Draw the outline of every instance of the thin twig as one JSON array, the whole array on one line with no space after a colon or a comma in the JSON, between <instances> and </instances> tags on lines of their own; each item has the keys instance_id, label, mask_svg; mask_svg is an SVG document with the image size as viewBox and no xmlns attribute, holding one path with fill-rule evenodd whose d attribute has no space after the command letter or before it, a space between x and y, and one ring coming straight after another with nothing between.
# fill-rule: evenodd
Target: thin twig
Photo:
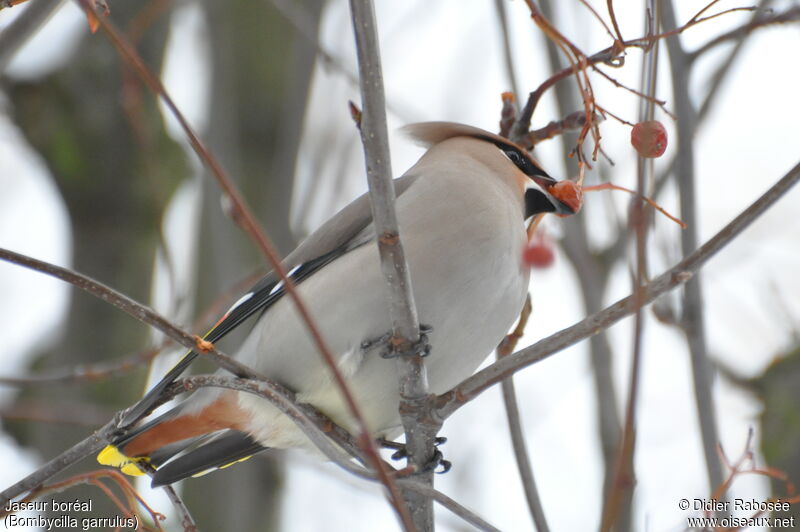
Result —
<instances>
[{"instance_id":1,"label":"thin twig","mask_svg":"<svg viewBox=\"0 0 800 532\"><path fill-rule=\"evenodd\" d=\"M500 28L500 32L502 44L503 56L507 77L509 85L508 89L513 92L515 98L519 98L521 94L514 66L513 49L511 45L510 32L507 16L506 4L506 0L495 0L495 10Z\"/></svg>"},{"instance_id":2,"label":"thin twig","mask_svg":"<svg viewBox=\"0 0 800 532\"><path fill-rule=\"evenodd\" d=\"M216 375L200 375L179 380L165 392L165 399L178 394L209 386L226 388L257 395L269 400L291 418L321 450L326 456L347 471L361 478L379 482L378 476L373 472L356 465L337 446L358 450L354 443L340 437L350 435L308 404L297 404L291 392L272 382ZM93 435L64 453L21 481L0 494L0 508L4 508L9 500L40 485L54 474L85 457L95 453L103 446L116 427L116 420L124 418L124 410ZM480 530L493 531L498 530L483 519L445 495L413 479L396 478L396 483L405 490L412 491L437 502ZM337 445L332 444L329 438L333 438ZM366 458L360 457L361 462L366 462Z\"/></svg>"},{"instance_id":3,"label":"thin twig","mask_svg":"<svg viewBox=\"0 0 800 532\"><path fill-rule=\"evenodd\" d=\"M190 349L199 349L198 344L199 337L185 332L151 309L97 281L79 273L71 270L2 248L0 248L0 259L34 270L59 279L69 283L114 306L142 322L152 326L179 343Z\"/></svg>"},{"instance_id":4,"label":"thin twig","mask_svg":"<svg viewBox=\"0 0 800 532\"><path fill-rule=\"evenodd\" d=\"M53 370L46 373L29 375L21 377L0 376L0 385L15 386L25 386L58 383L70 384L75 383L90 382L125 374L138 368L155 357L172 344L171 340L167 339L156 347L125 355L111 361ZM206 329L210 323L218 317L242 292L252 286L259 278L263 276L263 272L256 272L245 277L221 294L193 321L192 329Z\"/></svg>"},{"instance_id":5,"label":"thin twig","mask_svg":"<svg viewBox=\"0 0 800 532\"><path fill-rule=\"evenodd\" d=\"M688 55L691 66L695 65L695 60L707 51L712 49L717 44L731 40L736 40L735 44L723 61L719 65L710 79L710 83L706 92L706 97L700 105L697 114L696 132L708 114L713 103L720 99L716 97L719 89L730 74L734 71L731 67L745 46L746 38L754 29L781 22L797 22L800 18L800 7L794 8L773 17L762 17L763 13L768 10L768 6L772 4L772 0L762 0L757 11L753 15L750 22L722 36L721 40L715 39Z\"/></svg>"},{"instance_id":6,"label":"thin twig","mask_svg":"<svg viewBox=\"0 0 800 532\"><path fill-rule=\"evenodd\" d=\"M580 130L585 126L586 118L584 111L577 111L571 113L561 120L549 122L546 126L529 132L526 138L529 145L534 146L543 141L551 139L570 131ZM601 118L594 119L599 122Z\"/></svg>"},{"instance_id":7,"label":"thin twig","mask_svg":"<svg viewBox=\"0 0 800 532\"><path fill-rule=\"evenodd\" d=\"M115 470L101 469L84 473L80 473L54 483L39 486L18 502L29 502L48 493L60 493L79 484L86 484L96 487L102 491L117 508L123 517L135 520L128 524L128 528L141 529L148 532L157 531L163 532L160 522L164 520L164 516L151 508L123 474ZM104 478L112 482L122 491L127 505L102 481ZM141 514L137 509L138 505L142 507L150 516L155 526L149 526L139 518ZM15 510L8 511L5 505L0 510L0 520Z\"/></svg>"},{"instance_id":8,"label":"thin twig","mask_svg":"<svg viewBox=\"0 0 800 532\"><path fill-rule=\"evenodd\" d=\"M759 26L756 22L768 20L762 17L764 12L769 11L768 7L774 0L761 0L750 22L725 34L725 39L718 41L714 45L736 38L736 43L725 59L721 61L714 74L710 77L711 82L706 92L706 96L700 105L696 115L695 133L699 130L707 117L716 98L717 92L729 74L733 73L732 65L744 48L745 38L750 32L741 30L752 24ZM668 181L674 170L677 157L673 157L662 170L655 182L653 189L653 197L658 197ZM792 21L800 20L800 8L793 8L786 12L775 16L776 19L781 19L784 15ZM709 43L688 54L689 59L692 65L699 56L712 48Z\"/></svg>"},{"instance_id":9,"label":"thin twig","mask_svg":"<svg viewBox=\"0 0 800 532\"><path fill-rule=\"evenodd\" d=\"M621 38L617 37L605 21L600 15L594 7L590 4L588 0L580 0L581 4L590 11L590 12L600 24L601 24L608 35L612 40L617 40L621 41ZM540 2L540 3L544 9L544 4Z\"/></svg>"},{"instance_id":10,"label":"thin twig","mask_svg":"<svg viewBox=\"0 0 800 532\"><path fill-rule=\"evenodd\" d=\"M500 530L490 524L482 518L470 510L443 493L427 485L420 482L403 479L399 479L398 483L403 489L415 492L428 499L434 500L457 516L463 519L468 523L474 526L479 530L487 532L500 532Z\"/></svg>"},{"instance_id":11,"label":"thin twig","mask_svg":"<svg viewBox=\"0 0 800 532\"><path fill-rule=\"evenodd\" d=\"M685 285L683 300L683 313L680 323L687 341L690 355L694 392L708 479L711 486L717 486L723 481L724 473L717 454L719 438L712 389L712 370L708 356L705 334L703 296L700 276L696 276ZM677 123L677 147L676 172L682 219L688 224L688 228L681 232L681 248L684 257L695 251L699 242L693 137L696 129L696 111L688 95L690 79L689 60L677 36L667 40L675 105L680 117ZM662 1L664 24L668 27L674 27L676 19L672 0Z\"/></svg>"},{"instance_id":12,"label":"thin twig","mask_svg":"<svg viewBox=\"0 0 800 532\"><path fill-rule=\"evenodd\" d=\"M616 36L617 41L621 43L624 42L615 14L613 6L613 0L607 0L607 6L609 14Z\"/></svg>"},{"instance_id":13,"label":"thin twig","mask_svg":"<svg viewBox=\"0 0 800 532\"><path fill-rule=\"evenodd\" d=\"M0 73L4 72L16 53L62 4L64 0L46 0L33 2L24 9L14 21L0 33Z\"/></svg>"},{"instance_id":14,"label":"thin twig","mask_svg":"<svg viewBox=\"0 0 800 532\"><path fill-rule=\"evenodd\" d=\"M597 254L593 253L589 241L587 216L566 219L563 225L566 237L562 239L562 248L575 269L581 289L581 296L586 316L603 309L603 298L613 265L622 257L628 241L622 237L625 233L621 227L617 227L618 240L621 244L615 249ZM617 393L612 374L613 351L607 335L603 332L590 338L589 347L594 387L597 428L603 462L603 494L608 493L612 478L613 463L621 431L621 424L619 420ZM559 116L574 108L577 96L573 84L562 84L556 87L555 92ZM557 71L561 66L559 54L554 44L547 40L547 54L550 71ZM565 138L560 140L564 159L568 164L568 173L574 175L578 170L569 165L568 155L570 151ZM548 0L540 0L541 7L546 16L551 17L553 12L552 3ZM585 117L584 112L578 112Z\"/></svg>"},{"instance_id":15,"label":"thin twig","mask_svg":"<svg viewBox=\"0 0 800 532\"><path fill-rule=\"evenodd\" d=\"M206 376L202 375L179 380L166 390L162 399L165 401L181 393L190 392L202 387L211 386L222 387L258 395L268 400L295 423L304 433L328 458L349 471L360 476L370 475L369 471L352 464L349 459L329 438L333 438L342 448L353 449L347 438L341 436L347 433L325 416L309 405L298 405L294 393L274 382L254 375L247 379L217 375ZM42 466L26 477L0 494L0 508L4 507L7 501L26 491L29 491L76 462L96 452L106 444L117 429L120 420L124 418L126 410L117 413L112 420L92 435Z\"/></svg>"},{"instance_id":16,"label":"thin twig","mask_svg":"<svg viewBox=\"0 0 800 532\"><path fill-rule=\"evenodd\" d=\"M267 379L253 379L214 375L201 375L184 378L177 382L173 394L185 391L192 391L201 387L219 387L257 395L268 400L299 427L315 446L329 459L347 471L363 478L378 478L371 471L353 463L348 455L343 452L342 448L357 452L358 448L347 431L310 405L298 403L294 393L279 384ZM363 462L369 463L361 452L355 455Z\"/></svg>"},{"instance_id":17,"label":"thin twig","mask_svg":"<svg viewBox=\"0 0 800 532\"><path fill-rule=\"evenodd\" d=\"M539 495L535 480L531 461L527 450L515 388L512 376L502 381L503 396L512 443L518 469L531 516L537 532L548 532L549 528ZM517 325L511 333L505 337L496 350L498 359L511 354L515 348L518 341L522 336L532 310L530 294L528 294Z\"/></svg>"},{"instance_id":18,"label":"thin twig","mask_svg":"<svg viewBox=\"0 0 800 532\"><path fill-rule=\"evenodd\" d=\"M348 433L336 425L325 416L308 405L295 403L293 394L284 389L278 396L270 388L276 385L270 383L229 377L211 376L195 376L178 381L188 389L204 386L217 386L255 394L268 399L281 409L285 406L291 409L296 416L292 418L299 426L302 422L309 430L306 435L314 433L322 438L313 440L324 454L342 468L360 478L379 482L378 476L372 471L357 465L324 435L334 440L336 444L344 448L354 449L354 442L347 440ZM493 531L497 530L480 517L437 490L414 479L397 477L394 481L405 490L412 491L437 502L458 516L482 530ZM360 456L361 463L366 463L366 458ZM283 413L290 414L289 410Z\"/></svg>"},{"instance_id":19,"label":"thin twig","mask_svg":"<svg viewBox=\"0 0 800 532\"><path fill-rule=\"evenodd\" d=\"M695 50L687 54L688 61L693 61L711 49L730 40L740 40L757 29L772 25L796 22L800 19L800 6L793 7L782 12L769 16L762 16L765 9L762 5L758 9L754 14L751 21L730 31L717 36Z\"/></svg>"},{"instance_id":20,"label":"thin twig","mask_svg":"<svg viewBox=\"0 0 800 532\"><path fill-rule=\"evenodd\" d=\"M648 96L624 85L597 67L600 62L616 67L621 66L621 54L628 48L649 49L656 41L681 33L694 26L717 17L739 11L755 11L753 7L732 8L703 18L699 16L719 0L714 0L703 8L698 14L683 25L672 30L627 41L615 40L613 45L590 56L585 54L555 28L544 16L532 0L526 0L534 20L548 39L555 43L565 54L570 62L570 66L554 74L531 92L520 114L519 121L512 131L511 139L522 144L530 127L532 115L544 93L560 81L574 74L586 108L587 117L592 117L599 107L594 100L592 87L587 72L589 68L604 77L614 85L647 100ZM596 125L587 120L587 124L579 137L577 145L581 146L587 133L591 131L595 141L595 155L599 147L599 132ZM670 114L663 101L652 99L665 113ZM620 31L615 25L618 37ZM581 149L576 152L580 157ZM609 8L613 9L609 0Z\"/></svg>"},{"instance_id":21,"label":"thin twig","mask_svg":"<svg viewBox=\"0 0 800 532\"><path fill-rule=\"evenodd\" d=\"M34 490L55 475L80 460L97 452L105 446L117 427L118 415L87 438L79 442L49 461L27 476L0 493L0 509L5 508L9 501L20 494Z\"/></svg>"},{"instance_id":22,"label":"thin twig","mask_svg":"<svg viewBox=\"0 0 800 532\"><path fill-rule=\"evenodd\" d=\"M137 319L154 327L169 337L190 349L196 350L212 359L215 363L237 376L257 380L275 396L276 406L284 409L285 414L296 421L304 421L291 406L295 397L287 390L219 351L212 344L203 341L198 337L182 330L152 310L117 292L110 288L79 273L0 248L0 259L21 265L66 281L119 308ZM61 470L49 468L45 474L49 475L35 484L39 484ZM323 446L327 444L307 433L312 441ZM305 428L311 431L309 423L298 423L301 429ZM27 485L18 482L17 486ZM43 467L50 467L50 462ZM37 472L35 478L39 478Z\"/></svg>"},{"instance_id":23,"label":"thin twig","mask_svg":"<svg viewBox=\"0 0 800 532\"><path fill-rule=\"evenodd\" d=\"M106 422L113 412L107 408L86 402L60 401L55 403L51 400L35 400L19 399L10 405L0 408L0 419L22 420L40 423L48 423L65 425L73 425L93 428Z\"/></svg>"},{"instance_id":24,"label":"thin twig","mask_svg":"<svg viewBox=\"0 0 800 532\"><path fill-rule=\"evenodd\" d=\"M633 282L633 293L635 306L631 362L627 400L621 441L615 461L613 477L603 508L600 530L608 532L614 527L619 530L630 530L630 522L635 474L634 465L634 455L636 443L636 431L642 361L644 355L643 346L644 319L643 314L643 290L647 277L647 248L648 226L643 202L634 202L631 210L630 223L635 236L635 268ZM650 99L640 100L639 121L653 120L654 111L653 101L656 88L658 49L656 41L654 46L646 50L642 60L641 92L647 95ZM653 165L640 156L637 161L637 196L645 197L648 178L652 173ZM657 28L660 20L654 1L649 0L647 12L653 16Z\"/></svg>"},{"instance_id":25,"label":"thin twig","mask_svg":"<svg viewBox=\"0 0 800 532\"><path fill-rule=\"evenodd\" d=\"M397 355L401 417L406 435L406 442L410 462L421 470L433 457L433 443L438 427L426 427L420 422L419 403L428 397L427 374L422 356L414 352L420 338L419 323L409 271L400 237L395 205L395 195L388 140L382 70L374 6L371 0L350 0L350 6L358 59L363 113L360 130L364 150L372 214L383 273L388 291L389 313L393 336L390 342ZM432 530L433 524L433 506L430 499L406 492L404 496L411 514L406 516L404 506L396 499L395 505L406 529ZM432 472L420 474L423 482L433 484Z\"/></svg>"},{"instance_id":26,"label":"thin twig","mask_svg":"<svg viewBox=\"0 0 800 532\"><path fill-rule=\"evenodd\" d=\"M173 487L169 485L162 486L162 487L178 513L184 532L197 532L197 526L194 520L184 502Z\"/></svg>"},{"instance_id":27,"label":"thin twig","mask_svg":"<svg viewBox=\"0 0 800 532\"><path fill-rule=\"evenodd\" d=\"M624 318L629 316L635 311L634 296L628 296L577 323L490 365L450 390L437 397L435 413L442 421L487 389L523 368L541 361L578 342L599 333ZM800 180L800 162L759 198L698 249L671 268L648 283L643 290L643 304L648 304L665 293L685 283L712 257L726 246L757 219Z\"/></svg>"},{"instance_id":28,"label":"thin twig","mask_svg":"<svg viewBox=\"0 0 800 532\"><path fill-rule=\"evenodd\" d=\"M45 373L28 375L20 377L0 376L0 385L13 386L25 386L61 383L67 384L91 382L127 373L150 361L160 353L166 345L129 354L111 361L69 368L58 369Z\"/></svg>"}]
</instances>

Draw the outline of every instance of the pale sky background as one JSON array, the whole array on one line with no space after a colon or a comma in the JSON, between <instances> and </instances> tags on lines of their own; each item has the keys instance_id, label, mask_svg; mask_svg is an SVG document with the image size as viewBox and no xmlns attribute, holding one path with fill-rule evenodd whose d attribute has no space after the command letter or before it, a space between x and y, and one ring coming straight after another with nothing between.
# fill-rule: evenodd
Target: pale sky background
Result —
<instances>
[{"instance_id":1,"label":"pale sky background","mask_svg":"<svg viewBox=\"0 0 800 532\"><path fill-rule=\"evenodd\" d=\"M422 152L395 132L404 123L425 120L453 120L495 131L499 115L499 93L508 89L493 0L377 1L395 172L399 176ZM798 162L800 72L785 60L800 50L800 32L797 25L762 30L741 55L696 142L700 239L705 241ZM795 189L703 269L709 350L713 357L747 376L757 375L788 343L800 315L800 226L795 209L800 193ZM594 393L587 350L582 343L520 373L515 377L529 448L547 516L553 531L585 530L598 524L602 476L594 410ZM647 312L636 462L638 480L634 520L637 530L674 531L685 529L688 513L677 509L680 500L709 496L694 406L687 352L681 334L655 321ZM441 432L450 439L442 450L454 465L451 473L436 477L437 487L503 530L532 530L512 453L498 387L452 416ZM295 206L313 185L315 199L309 212L293 212L293 224L299 235L307 232L366 189L361 144L347 112L346 100L360 101L358 89L335 68L317 66L301 152L308 154L298 166ZM70 265L71 236L67 214L51 175L8 118L5 97L0 93L0 245L63 265ZM303 454L289 453L283 514L284 530L394 530L397 521L377 488ZM32 350L46 340L54 341L69 300L66 285L0 262L0 318L4 324L4 373L19 373ZM181 108L201 132L206 124L208 64L202 54L205 19L199 11L187 6L174 10L172 40L163 78ZM554 267L532 272L534 313L520 348L583 318L575 275L558 251ZM41 76L69 60L79 39L87 38L85 19L69 2L9 66L9 75L30 78ZM714 389L722 444L729 456L739 455L750 427L756 427L760 406L749 396L718 378ZM507 2L517 74L523 90L534 89L547 75L541 40L521 0ZM351 72L357 71L346 0L334 0L323 12L321 44ZM601 165L603 177L623 186L635 186L635 153L629 145L629 128L611 120L602 125L603 147L616 163L614 169ZM569 14L561 30L589 53L609 45L606 34L577 1L556 3ZM9 485L46 458L18 448L0 432L0 488ZM650 245L653 273L658 274L677 260L679 228L658 215ZM602 242L608 204L624 215L629 198L624 194L604 192L588 196L583 216L592 216L595 241ZM623 401L627 392L632 322L626 320L609 331L617 355L615 375ZM596 78L593 85L600 103L635 122L638 99ZM747 19L747 14L733 14L686 31L684 44L690 49ZM172 206L170 231L187 232L199 195L184 187ZM746 476L733 485L734 496L763 500L769 495L766 480ZM567 178L556 143L544 143L535 154L552 175ZM624 35L643 34L643 14L638 6L617 12ZM692 84L699 96L727 45L698 64ZM606 298L609 303L631 293L627 265L616 270ZM633 87L638 86L640 53L630 52L627 66L610 74ZM470 529L440 507L436 508L439 531ZM658 96L673 105L666 55L661 65ZM556 117L551 98L544 99L534 120L537 127ZM695 0L679 0L678 20L686 20L700 7ZM659 200L671 213L679 212L672 191ZM0 31L21 9L16 8L0 11ZM344 157L347 169L342 188L333 190ZM559 236L559 220L547 219L547 232ZM666 115L656 112L672 134L675 128ZM661 167L675 152L675 138L671 142ZM0 388L0 401L10 401L10 390ZM727 0L719 4L724 8L742 5ZM605 2L591 2L603 12Z\"/></svg>"}]
</instances>

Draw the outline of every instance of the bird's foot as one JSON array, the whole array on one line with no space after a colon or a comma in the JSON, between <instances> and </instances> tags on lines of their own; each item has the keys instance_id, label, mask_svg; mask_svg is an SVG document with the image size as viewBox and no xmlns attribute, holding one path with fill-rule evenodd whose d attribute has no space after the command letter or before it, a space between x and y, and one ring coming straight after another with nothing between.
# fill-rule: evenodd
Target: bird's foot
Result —
<instances>
[{"instance_id":1,"label":"bird's foot","mask_svg":"<svg viewBox=\"0 0 800 532\"><path fill-rule=\"evenodd\" d=\"M411 345L409 349L400 351L399 347L396 343L393 333L389 332L380 337L364 341L361 345L361 350L365 353L379 347L383 348L381 351L381 357L386 359L395 358L401 355L418 355L422 357L428 356L431 351L428 335L433 329L430 325L420 324L420 336L418 341Z\"/></svg>"},{"instance_id":2,"label":"bird's foot","mask_svg":"<svg viewBox=\"0 0 800 532\"><path fill-rule=\"evenodd\" d=\"M432 458L417 472L419 473L434 472L438 474L443 474L447 472L451 469L452 465L450 461L444 459L442 452L439 450L439 446L443 444L447 441L447 437L436 437L434 440L434 453ZM382 439L380 443L382 447L396 450L391 456L391 460L400 460L405 459L409 456L406 444ZM437 470L441 465L441 470Z\"/></svg>"}]
</instances>

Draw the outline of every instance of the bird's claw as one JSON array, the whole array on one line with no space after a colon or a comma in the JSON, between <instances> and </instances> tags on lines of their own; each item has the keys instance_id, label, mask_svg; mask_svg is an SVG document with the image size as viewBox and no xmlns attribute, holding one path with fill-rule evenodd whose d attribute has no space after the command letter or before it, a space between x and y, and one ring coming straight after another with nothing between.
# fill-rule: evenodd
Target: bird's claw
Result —
<instances>
[{"instance_id":1,"label":"bird's claw","mask_svg":"<svg viewBox=\"0 0 800 532\"><path fill-rule=\"evenodd\" d=\"M437 448L434 452L434 454L432 458L422 469L423 472L432 472L438 474L443 474L448 472L452 467L452 463L449 461L444 459L441 451ZM441 466L441 470L437 470L438 467Z\"/></svg>"},{"instance_id":2,"label":"bird's claw","mask_svg":"<svg viewBox=\"0 0 800 532\"><path fill-rule=\"evenodd\" d=\"M442 452L437 447L443 444L447 441L447 437L436 437L434 440L434 452L432 458L418 471L422 473L433 472L439 474L447 473L451 468L453 464L449 461L444 459ZM396 449L398 450L391 455L391 460L399 460L408 458L409 454L406 445L393 442L388 442L384 441L383 446ZM436 470L440 465L442 469L439 471Z\"/></svg>"},{"instance_id":3,"label":"bird's claw","mask_svg":"<svg viewBox=\"0 0 800 532\"><path fill-rule=\"evenodd\" d=\"M395 358L401 355L408 355L412 356L417 355L423 357L430 355L431 351L428 334L434 329L430 326L421 323L419 329L420 333L419 340L413 344L407 349L400 351L394 342L394 335L390 332L378 338L364 341L361 345L362 351L366 352L371 350L378 346L383 346L384 348L381 352L381 357L387 359Z\"/></svg>"}]
</instances>

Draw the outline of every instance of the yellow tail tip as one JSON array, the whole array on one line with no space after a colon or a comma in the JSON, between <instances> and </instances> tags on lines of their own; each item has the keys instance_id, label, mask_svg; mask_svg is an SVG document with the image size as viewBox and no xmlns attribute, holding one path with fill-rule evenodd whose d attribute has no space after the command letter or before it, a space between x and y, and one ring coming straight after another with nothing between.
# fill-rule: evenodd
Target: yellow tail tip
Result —
<instances>
[{"instance_id":1,"label":"yellow tail tip","mask_svg":"<svg viewBox=\"0 0 800 532\"><path fill-rule=\"evenodd\" d=\"M116 467L121 467L130 462L130 459L126 456L113 445L107 445L97 456L97 461L101 464Z\"/></svg>"},{"instance_id":2,"label":"yellow tail tip","mask_svg":"<svg viewBox=\"0 0 800 532\"><path fill-rule=\"evenodd\" d=\"M148 461L147 457L129 457L124 454L114 445L107 445L97 456L97 460L100 464L119 468L125 474L131 476L140 476L145 473L136 465L137 462Z\"/></svg>"},{"instance_id":3,"label":"yellow tail tip","mask_svg":"<svg viewBox=\"0 0 800 532\"><path fill-rule=\"evenodd\" d=\"M132 476L141 476L145 474L134 462L132 462L125 465L120 468L121 472L127 475Z\"/></svg>"}]
</instances>

